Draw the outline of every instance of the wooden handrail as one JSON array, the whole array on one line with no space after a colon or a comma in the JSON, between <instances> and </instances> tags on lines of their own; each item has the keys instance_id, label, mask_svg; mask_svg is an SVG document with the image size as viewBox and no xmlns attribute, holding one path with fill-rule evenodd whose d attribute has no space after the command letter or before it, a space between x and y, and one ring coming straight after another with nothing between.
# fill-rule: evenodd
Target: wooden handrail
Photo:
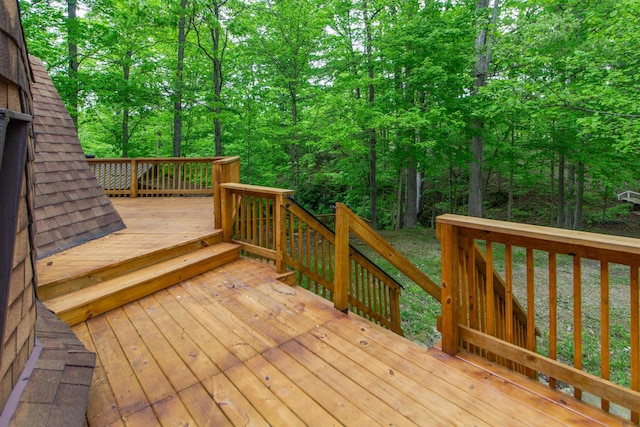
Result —
<instances>
[{"instance_id":1,"label":"wooden handrail","mask_svg":"<svg viewBox=\"0 0 640 427\"><path fill-rule=\"evenodd\" d=\"M630 420L638 424L640 403L640 242L636 239L453 215L444 215L437 218L437 233L442 249L442 318L440 323L444 351L454 355L461 346L505 364L523 366L528 374L537 371L548 376L551 388L560 379L574 387L574 396L581 399L583 390L600 397L602 410L610 410L610 401L630 409ZM629 349L630 369L624 373L630 377L629 386L609 382L612 351L610 339L614 334L609 317L614 310L629 314L629 327L620 325L629 332L630 341L617 344ZM590 309L589 316L599 316L599 350L588 355L599 361L600 367L587 368L583 353L583 297L599 291L599 309ZM545 356L536 352L536 334L541 326L536 323L536 307L544 302L536 299L543 291L549 314L548 330L543 331L550 342ZM612 301L609 296L611 264L617 268L616 282L620 281L628 273L629 299ZM594 260L600 263L600 284L590 288L584 282L582 260ZM564 305L560 306L559 255L572 261L566 263L572 278L561 290ZM517 278L513 277L513 248L525 254L524 274ZM558 317L562 310L571 319L570 332L561 339ZM504 245L504 267L496 268L494 250L495 245ZM526 295L526 310L510 297L517 288ZM572 348L571 362L562 361L556 351L564 347ZM547 254L547 263L534 256L534 252ZM484 254L478 248L477 242L485 242L486 250ZM546 278L534 273L546 271ZM491 295L497 299L493 305Z\"/></svg>"},{"instance_id":2,"label":"wooden handrail","mask_svg":"<svg viewBox=\"0 0 640 427\"><path fill-rule=\"evenodd\" d=\"M397 333L402 334L399 297L402 286L349 244L347 235L346 247L340 247L336 240L336 234L289 197L294 191L234 183L220 183L222 210L222 226L224 239L240 244L244 254L275 262L277 272L285 273L287 269L295 270L297 283L334 302L335 307L343 311L351 310ZM341 284L336 282L340 268L345 268L348 276L344 285L346 289L340 289Z\"/></svg>"},{"instance_id":3,"label":"wooden handrail","mask_svg":"<svg viewBox=\"0 0 640 427\"><path fill-rule=\"evenodd\" d=\"M336 203L336 235L344 238L341 233L346 233L347 239L350 232L355 235L376 252L429 294L439 301L441 298L441 288L392 246L381 236L366 223L342 203Z\"/></svg>"},{"instance_id":4,"label":"wooden handrail","mask_svg":"<svg viewBox=\"0 0 640 427\"><path fill-rule=\"evenodd\" d=\"M127 197L200 196L207 196L216 195L216 185L220 182L239 182L239 157L170 158L133 158L87 159L89 165L108 196Z\"/></svg>"}]
</instances>

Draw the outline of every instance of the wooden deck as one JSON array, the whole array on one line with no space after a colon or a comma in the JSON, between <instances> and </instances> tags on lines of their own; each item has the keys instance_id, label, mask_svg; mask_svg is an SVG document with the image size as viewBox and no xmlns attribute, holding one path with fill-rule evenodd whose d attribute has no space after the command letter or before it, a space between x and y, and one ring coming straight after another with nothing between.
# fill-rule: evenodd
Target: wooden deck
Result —
<instances>
[{"instance_id":1,"label":"wooden deck","mask_svg":"<svg viewBox=\"0 0 640 427\"><path fill-rule=\"evenodd\" d=\"M39 260L37 264L38 285L41 286L67 278L78 276L89 271L146 255L147 254L221 232L214 228L212 199L207 197L173 197L169 198L110 198L128 228Z\"/></svg>"},{"instance_id":2,"label":"wooden deck","mask_svg":"<svg viewBox=\"0 0 640 427\"><path fill-rule=\"evenodd\" d=\"M242 258L72 327L75 333L97 357L87 413L90 426L209 425L347 425L351 426L392 425L497 425L625 425L625 421L465 352L453 358L435 348L426 349L353 314L336 311L331 303L305 290L280 283L272 266ZM45 266L67 271L87 269L91 263L109 263L109 259L155 250L159 245L209 232L209 199L171 199L129 199L113 200L130 230L79 247L79 256L42 260ZM202 213L183 203L204 203ZM76 258L65 268L59 265ZM50 268L38 274L52 274ZM150 217L139 216L144 210Z\"/></svg>"}]
</instances>

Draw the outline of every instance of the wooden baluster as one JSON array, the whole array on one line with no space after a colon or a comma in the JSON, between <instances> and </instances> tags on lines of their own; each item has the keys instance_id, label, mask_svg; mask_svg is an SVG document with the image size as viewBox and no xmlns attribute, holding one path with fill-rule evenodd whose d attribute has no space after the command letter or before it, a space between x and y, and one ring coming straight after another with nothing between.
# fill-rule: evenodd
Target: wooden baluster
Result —
<instances>
[{"instance_id":1,"label":"wooden baluster","mask_svg":"<svg viewBox=\"0 0 640 427\"><path fill-rule=\"evenodd\" d=\"M512 246L506 243L505 248L505 326L505 340L510 343L514 343L514 323L513 300L513 257ZM513 368L513 364L509 361L507 363L507 367L511 369Z\"/></svg>"},{"instance_id":2,"label":"wooden baluster","mask_svg":"<svg viewBox=\"0 0 640 427\"><path fill-rule=\"evenodd\" d=\"M573 316L574 366L577 369L582 369L582 302L581 279L581 258L578 256L574 256L573 263L573 297L574 309ZM582 390L576 387L574 389L574 397L581 399L582 397Z\"/></svg>"},{"instance_id":3,"label":"wooden baluster","mask_svg":"<svg viewBox=\"0 0 640 427\"><path fill-rule=\"evenodd\" d=\"M286 273L286 264L284 261L286 251L287 231L286 220L287 222L287 199L282 195L278 195L270 200L273 211L273 243L276 256L275 263L276 271L281 274ZM267 216L269 216L269 202L266 203Z\"/></svg>"},{"instance_id":4,"label":"wooden baluster","mask_svg":"<svg viewBox=\"0 0 640 427\"><path fill-rule=\"evenodd\" d=\"M534 251L531 247L526 247L526 275L527 297L527 316L526 339L526 348L535 352L536 345L535 326L535 274ZM533 370L527 368L526 372L527 376L534 376L535 374Z\"/></svg>"},{"instance_id":5,"label":"wooden baluster","mask_svg":"<svg viewBox=\"0 0 640 427\"><path fill-rule=\"evenodd\" d=\"M486 292L485 296L486 302L486 333L495 337L494 323L495 325L495 314L494 310L495 306L494 299L493 272L493 247L492 242L488 241L486 243L486 252L485 256L486 260Z\"/></svg>"},{"instance_id":6,"label":"wooden baluster","mask_svg":"<svg viewBox=\"0 0 640 427\"><path fill-rule=\"evenodd\" d=\"M630 315L631 325L630 329L631 339L631 388L636 391L640 391L640 288L638 277L640 268L637 264L631 266L630 289ZM637 424L640 422L640 412L636 410L631 412L631 421Z\"/></svg>"},{"instance_id":7,"label":"wooden baluster","mask_svg":"<svg viewBox=\"0 0 640 427\"><path fill-rule=\"evenodd\" d=\"M610 349L609 320L609 312L610 308L609 297L609 265L607 262L601 261L600 266L600 287L601 291L600 306L600 344L601 350L600 354L601 360L601 378L609 380L610 376L610 358L609 353ZM609 400L601 399L601 408L606 411L609 411L610 405Z\"/></svg>"},{"instance_id":8,"label":"wooden baluster","mask_svg":"<svg viewBox=\"0 0 640 427\"><path fill-rule=\"evenodd\" d=\"M555 253L549 252L548 255L549 290L549 357L552 359L557 360L557 304L558 300L557 293L557 258ZM552 389L556 387L556 379L551 377L549 379L549 385Z\"/></svg>"}]
</instances>

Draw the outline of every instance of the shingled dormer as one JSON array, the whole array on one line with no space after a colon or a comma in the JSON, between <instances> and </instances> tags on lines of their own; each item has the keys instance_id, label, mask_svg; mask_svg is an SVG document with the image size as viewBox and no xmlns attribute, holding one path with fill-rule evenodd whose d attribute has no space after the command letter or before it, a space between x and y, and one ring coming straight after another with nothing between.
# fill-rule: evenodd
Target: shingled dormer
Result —
<instances>
[{"instance_id":1,"label":"shingled dormer","mask_svg":"<svg viewBox=\"0 0 640 427\"><path fill-rule=\"evenodd\" d=\"M37 255L39 259L124 228L124 223L106 195L88 165L73 123L53 83L40 60L34 57L29 57L35 81L32 87L34 111L33 127L36 141L36 149L34 162L36 187L35 198L35 207Z\"/></svg>"}]
</instances>

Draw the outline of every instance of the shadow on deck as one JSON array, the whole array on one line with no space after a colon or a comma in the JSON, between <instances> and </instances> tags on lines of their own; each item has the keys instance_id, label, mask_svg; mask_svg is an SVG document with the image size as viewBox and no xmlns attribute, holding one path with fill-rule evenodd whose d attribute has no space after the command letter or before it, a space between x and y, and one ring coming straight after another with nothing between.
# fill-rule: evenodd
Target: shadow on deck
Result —
<instances>
[{"instance_id":1,"label":"shadow on deck","mask_svg":"<svg viewBox=\"0 0 640 427\"><path fill-rule=\"evenodd\" d=\"M332 304L302 288L281 284L272 266L245 258L241 258L73 326L73 331L88 348L97 354L87 413L89 425L444 425L625 425L625 421L464 351L453 358L436 348L426 349L353 314L346 314L334 309ZM133 256L138 257L171 243L171 239L188 240L215 232L209 209L202 198L140 199L113 199L129 230L77 247L77 262L67 252L42 260L38 267L41 283L55 271L66 274Z\"/></svg>"}]
</instances>

